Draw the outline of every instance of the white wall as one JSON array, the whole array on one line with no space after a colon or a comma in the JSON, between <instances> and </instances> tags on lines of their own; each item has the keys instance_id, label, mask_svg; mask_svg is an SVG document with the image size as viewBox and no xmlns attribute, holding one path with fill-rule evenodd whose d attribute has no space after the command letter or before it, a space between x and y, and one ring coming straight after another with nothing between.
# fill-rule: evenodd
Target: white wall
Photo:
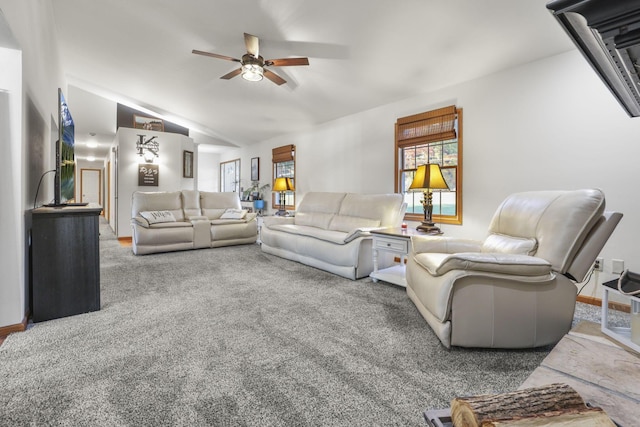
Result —
<instances>
[{"instance_id":1,"label":"white wall","mask_svg":"<svg viewBox=\"0 0 640 427\"><path fill-rule=\"evenodd\" d=\"M605 272L591 280L600 282L612 279L611 258L623 259L630 270L640 271L640 261L636 244L640 237L640 202L632 191L638 177L637 159L640 155L640 118L629 118L591 68L576 50L472 81L415 97L326 123L306 132L279 136L253 147L228 152L221 156L221 161L241 157L242 180L248 176L250 157L261 156L261 177L270 178L271 148L287 144L296 144L296 193L298 202L307 191L394 192L394 123L397 118L453 104L463 109L463 225L442 225L446 234L483 238L496 206L510 193L529 190L568 189L599 187L605 191L608 209L622 211L625 216L604 250ZM594 286L588 286L582 294L599 295Z\"/></svg>"},{"instance_id":2,"label":"white wall","mask_svg":"<svg viewBox=\"0 0 640 427\"><path fill-rule=\"evenodd\" d=\"M215 192L219 191L219 172L220 154L208 152L202 150L202 145L196 143L196 149L198 153L197 184L197 190Z\"/></svg>"},{"instance_id":3,"label":"white wall","mask_svg":"<svg viewBox=\"0 0 640 427\"><path fill-rule=\"evenodd\" d=\"M0 90L8 90L11 114L8 119L9 127L9 139L3 142L3 155L0 161L1 178L0 195L0 220L3 236L0 240L0 268L2 272L0 283L0 327L18 325L23 319L29 303L26 299L27 275L26 246L24 216L26 210L32 208L33 199L26 196L34 191L25 184L28 171L28 159L35 155L29 149L29 143L42 147L42 172L53 167L53 160L48 154L53 152L50 138L51 117L57 117L57 87L65 89L66 85L60 65L52 11L50 2L45 1L25 0L17 2L12 0L0 0L0 8L9 27L0 22L0 46L7 47L0 55ZM41 120L35 131L29 127L25 112L30 104ZM53 194L53 180L45 180L41 195Z\"/></svg>"},{"instance_id":4,"label":"white wall","mask_svg":"<svg viewBox=\"0 0 640 427\"><path fill-rule=\"evenodd\" d=\"M3 146L3 154L0 159L0 196L3 206L0 210L0 233L3 237L0 242L0 270L3 276L0 282L0 327L20 323L25 313L25 282L23 274L24 262L24 225L22 211L24 204L22 196L22 143L21 139L22 113L21 109L22 89L22 54L21 50L0 47L0 115L0 140ZM0 14L0 26L5 25Z\"/></svg>"},{"instance_id":5,"label":"white wall","mask_svg":"<svg viewBox=\"0 0 640 427\"><path fill-rule=\"evenodd\" d=\"M183 150L194 151L194 167L198 161L194 143L191 138L179 134L158 132L120 127L117 132L115 142L118 149L117 175L118 179L117 198L117 226L113 226L118 237L131 237L130 221L131 217L131 197L134 191L154 192L159 191L176 191L184 189L195 190L195 178L183 178L182 162L183 158ZM144 186L138 186L138 163L146 163L137 155L136 143L139 139L138 134L145 134L145 140L155 136L159 146L159 157L154 160L154 164L159 165L159 183L158 187Z\"/></svg>"}]
</instances>

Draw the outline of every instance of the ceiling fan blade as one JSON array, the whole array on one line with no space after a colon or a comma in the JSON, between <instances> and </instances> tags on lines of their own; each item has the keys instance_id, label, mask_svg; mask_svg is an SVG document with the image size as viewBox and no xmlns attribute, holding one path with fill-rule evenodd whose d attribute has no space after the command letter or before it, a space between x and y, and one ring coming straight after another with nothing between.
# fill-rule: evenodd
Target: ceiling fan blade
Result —
<instances>
[{"instance_id":1,"label":"ceiling fan blade","mask_svg":"<svg viewBox=\"0 0 640 427\"><path fill-rule=\"evenodd\" d=\"M241 62L240 59L233 58L231 57L203 51L193 49L191 53L201 55L226 60L236 62Z\"/></svg>"},{"instance_id":2,"label":"ceiling fan blade","mask_svg":"<svg viewBox=\"0 0 640 427\"><path fill-rule=\"evenodd\" d=\"M259 38L256 36L246 33L244 33L244 38L247 51L250 54L256 58L259 56Z\"/></svg>"},{"instance_id":3,"label":"ceiling fan blade","mask_svg":"<svg viewBox=\"0 0 640 427\"><path fill-rule=\"evenodd\" d=\"M241 74L242 68L238 68L238 69L232 71L220 77L220 79L230 79L240 74Z\"/></svg>"},{"instance_id":4,"label":"ceiling fan blade","mask_svg":"<svg viewBox=\"0 0 640 427\"><path fill-rule=\"evenodd\" d=\"M300 57L296 58L291 58L271 59L265 61L265 65L272 66L296 66L309 65L309 60L305 57Z\"/></svg>"},{"instance_id":5,"label":"ceiling fan blade","mask_svg":"<svg viewBox=\"0 0 640 427\"><path fill-rule=\"evenodd\" d=\"M263 75L274 83L278 85L281 85L287 82L285 80L276 74L269 70L265 69L264 70Z\"/></svg>"}]
</instances>

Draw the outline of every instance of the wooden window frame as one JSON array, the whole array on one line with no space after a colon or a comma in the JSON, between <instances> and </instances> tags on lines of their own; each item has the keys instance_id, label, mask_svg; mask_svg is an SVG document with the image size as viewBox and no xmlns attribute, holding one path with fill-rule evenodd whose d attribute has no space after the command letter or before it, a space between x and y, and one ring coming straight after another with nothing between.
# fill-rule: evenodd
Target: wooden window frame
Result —
<instances>
[{"instance_id":1,"label":"wooden window frame","mask_svg":"<svg viewBox=\"0 0 640 427\"><path fill-rule=\"evenodd\" d=\"M431 144L438 144L455 138L457 142L457 164L453 166L441 165L444 174L451 169L455 170L456 211L454 215L439 215L434 210L433 219L436 223L462 225L463 209L463 109L451 106L397 119L395 130L395 175L394 187L398 193L403 194L401 178L403 172L411 170L402 168L404 160L401 154L404 148L415 147ZM417 221L422 221L424 214L407 212L404 220ZM451 122L453 114L455 121ZM416 168L420 165L416 164Z\"/></svg>"},{"instance_id":2,"label":"wooden window frame","mask_svg":"<svg viewBox=\"0 0 640 427\"><path fill-rule=\"evenodd\" d=\"M293 182L294 188L296 188L296 166L295 157L296 147L292 144L274 148L272 151L272 178L271 189L275 188L275 180L280 176L277 176L278 164L281 163L293 162L293 176L289 176ZM295 190L289 193L285 197L285 210L295 210ZM279 196L278 192L274 191L272 193L272 205L274 208L279 207Z\"/></svg>"}]
</instances>

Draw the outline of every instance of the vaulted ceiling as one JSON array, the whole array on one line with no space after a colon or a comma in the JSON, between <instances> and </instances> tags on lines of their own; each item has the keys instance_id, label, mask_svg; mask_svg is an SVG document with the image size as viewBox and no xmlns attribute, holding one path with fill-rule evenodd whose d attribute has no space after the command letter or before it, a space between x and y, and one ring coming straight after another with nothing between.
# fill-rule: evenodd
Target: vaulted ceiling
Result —
<instances>
[{"instance_id":1,"label":"vaulted ceiling","mask_svg":"<svg viewBox=\"0 0 640 427\"><path fill-rule=\"evenodd\" d=\"M294 132L337 118L476 78L573 49L573 45L545 6L545 0L181 0L54 0L53 6L63 67L73 92L68 102L75 119L78 141L90 133L111 138L115 132L113 117L99 117L107 103L119 102L135 107L145 108L165 118L208 135L211 144L245 146L285 133ZM260 37L260 52L265 59L301 56L309 57L310 66L269 68L288 81L280 87L266 79L251 83L239 77L224 81L220 77L238 67L238 63L192 54L192 48L238 58L246 52L243 36L246 32Z\"/></svg>"}]
</instances>

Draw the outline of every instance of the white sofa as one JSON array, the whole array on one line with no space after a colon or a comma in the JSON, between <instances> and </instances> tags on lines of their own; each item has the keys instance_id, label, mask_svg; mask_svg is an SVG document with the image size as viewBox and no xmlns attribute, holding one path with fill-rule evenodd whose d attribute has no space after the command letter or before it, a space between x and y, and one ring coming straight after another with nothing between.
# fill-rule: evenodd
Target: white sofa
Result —
<instances>
[{"instance_id":1,"label":"white sofa","mask_svg":"<svg viewBox=\"0 0 640 427\"><path fill-rule=\"evenodd\" d=\"M234 192L209 192L189 190L171 192L134 192L132 196L132 246L134 254L139 255L163 252L255 243L257 239L257 229L256 214L242 211L238 194Z\"/></svg>"},{"instance_id":2,"label":"white sofa","mask_svg":"<svg viewBox=\"0 0 640 427\"><path fill-rule=\"evenodd\" d=\"M310 192L304 196L297 209L294 217L265 217L261 231L262 251L299 262L354 280L368 276L373 270L371 229L387 227L400 227L406 207L401 194L366 194L319 192ZM379 260L380 268L392 263L393 259Z\"/></svg>"}]
</instances>

